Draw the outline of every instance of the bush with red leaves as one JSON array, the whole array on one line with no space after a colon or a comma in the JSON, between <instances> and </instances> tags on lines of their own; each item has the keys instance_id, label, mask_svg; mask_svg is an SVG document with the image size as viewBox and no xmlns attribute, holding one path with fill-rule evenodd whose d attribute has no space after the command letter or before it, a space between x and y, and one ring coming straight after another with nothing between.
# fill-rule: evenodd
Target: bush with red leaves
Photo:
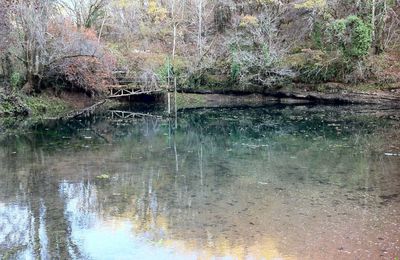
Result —
<instances>
[{"instance_id":1,"label":"bush with red leaves","mask_svg":"<svg viewBox=\"0 0 400 260\"><path fill-rule=\"evenodd\" d=\"M106 91L108 86L115 84L115 80L112 74L112 70L96 57L83 57L77 57L65 59L65 60L53 68L58 81L63 83L64 87L76 91L82 91L86 93L90 96L103 93Z\"/></svg>"},{"instance_id":2,"label":"bush with red leaves","mask_svg":"<svg viewBox=\"0 0 400 260\"><path fill-rule=\"evenodd\" d=\"M62 21L54 22L48 27L53 37L49 48L55 53L59 54L47 68L44 78L47 83L50 84L55 81L67 89L75 91L81 91L86 93L91 96L104 92L107 87L116 83L115 79L112 74L112 70L116 67L116 59L110 53L106 51L98 40L95 32L91 29L82 29L78 30L69 20L63 20Z\"/></svg>"}]
</instances>

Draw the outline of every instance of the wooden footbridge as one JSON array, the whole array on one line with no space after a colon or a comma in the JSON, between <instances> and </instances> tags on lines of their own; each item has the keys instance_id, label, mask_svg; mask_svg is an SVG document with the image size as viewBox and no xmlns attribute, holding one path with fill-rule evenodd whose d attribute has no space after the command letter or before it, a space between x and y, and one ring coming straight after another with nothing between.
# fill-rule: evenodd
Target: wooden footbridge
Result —
<instances>
[{"instance_id":1,"label":"wooden footbridge","mask_svg":"<svg viewBox=\"0 0 400 260\"><path fill-rule=\"evenodd\" d=\"M115 71L114 74L118 82L118 85L113 85L108 87L108 91L109 93L108 98L119 98L132 96L139 95L153 95L168 91L169 89L167 85L161 83L156 76L150 75L141 79L134 78L130 78L126 76L126 71Z\"/></svg>"},{"instance_id":2,"label":"wooden footbridge","mask_svg":"<svg viewBox=\"0 0 400 260\"><path fill-rule=\"evenodd\" d=\"M117 86L110 86L109 89L109 93L108 98L116 98L127 97L137 95L152 95L160 93L168 90L168 88L166 87L160 87L154 88L148 89L150 88L144 88L136 86L121 86L115 85Z\"/></svg>"},{"instance_id":3,"label":"wooden footbridge","mask_svg":"<svg viewBox=\"0 0 400 260\"><path fill-rule=\"evenodd\" d=\"M115 85L108 86L108 95L106 99L104 99L89 107L71 112L59 118L60 119L68 119L91 115L96 109L98 107L105 103L107 99L128 97L142 95L156 95L165 92L171 91L169 87L165 84L160 84L158 80L153 75L152 77L141 80L123 77L123 78L116 77L119 83ZM136 113L125 111L113 110L115 111L110 111L111 119L124 120L131 119L135 119L148 117L152 117L152 115L146 114ZM168 95L168 114L171 110L170 103L170 95ZM158 117L155 118L159 119Z\"/></svg>"}]
</instances>

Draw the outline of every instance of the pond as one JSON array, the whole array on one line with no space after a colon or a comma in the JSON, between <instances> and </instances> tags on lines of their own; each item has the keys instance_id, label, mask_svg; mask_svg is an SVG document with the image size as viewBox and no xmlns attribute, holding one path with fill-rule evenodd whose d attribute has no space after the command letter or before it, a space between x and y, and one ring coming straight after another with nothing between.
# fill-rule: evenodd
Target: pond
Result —
<instances>
[{"instance_id":1,"label":"pond","mask_svg":"<svg viewBox=\"0 0 400 260\"><path fill-rule=\"evenodd\" d=\"M158 109L119 111L104 111L91 117L67 122L45 122L17 129L5 130L0 135L0 258L13 259L296 259L394 259L400 256L400 118L396 110L356 106L266 106L255 108L205 108L178 111L176 126L175 120L164 117Z\"/></svg>"}]
</instances>

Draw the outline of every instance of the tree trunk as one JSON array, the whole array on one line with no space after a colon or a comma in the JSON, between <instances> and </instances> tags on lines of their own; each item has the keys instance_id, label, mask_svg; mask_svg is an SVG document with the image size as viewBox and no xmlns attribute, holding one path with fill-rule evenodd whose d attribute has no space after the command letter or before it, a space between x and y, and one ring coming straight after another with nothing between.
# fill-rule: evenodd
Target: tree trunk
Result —
<instances>
[{"instance_id":1,"label":"tree trunk","mask_svg":"<svg viewBox=\"0 0 400 260\"><path fill-rule=\"evenodd\" d=\"M176 26L177 27L176 23L174 23L173 28L173 46L172 53L172 57L173 63L175 58L176 44L176 28L177 30Z\"/></svg>"},{"instance_id":2,"label":"tree trunk","mask_svg":"<svg viewBox=\"0 0 400 260\"><path fill-rule=\"evenodd\" d=\"M39 85L39 77L35 73L33 68L31 67L29 68L27 68L26 77L26 82L22 89L23 92L28 94L33 92L35 91L39 91L40 86Z\"/></svg>"},{"instance_id":3,"label":"tree trunk","mask_svg":"<svg viewBox=\"0 0 400 260\"><path fill-rule=\"evenodd\" d=\"M385 20L387 13L387 5L386 0L384 0L381 2L377 0L372 0L372 11L371 22L372 30L373 44L373 48L374 54L378 55L382 53L384 50L385 24Z\"/></svg>"},{"instance_id":4,"label":"tree trunk","mask_svg":"<svg viewBox=\"0 0 400 260\"><path fill-rule=\"evenodd\" d=\"M197 41L199 53L199 57L203 56L202 55L202 14L203 4L202 0L199 0L198 7L198 37Z\"/></svg>"},{"instance_id":5,"label":"tree trunk","mask_svg":"<svg viewBox=\"0 0 400 260\"><path fill-rule=\"evenodd\" d=\"M13 71L11 59L10 54L9 52L6 52L1 60L1 63L2 73L5 79L8 80L10 79Z\"/></svg>"}]
</instances>

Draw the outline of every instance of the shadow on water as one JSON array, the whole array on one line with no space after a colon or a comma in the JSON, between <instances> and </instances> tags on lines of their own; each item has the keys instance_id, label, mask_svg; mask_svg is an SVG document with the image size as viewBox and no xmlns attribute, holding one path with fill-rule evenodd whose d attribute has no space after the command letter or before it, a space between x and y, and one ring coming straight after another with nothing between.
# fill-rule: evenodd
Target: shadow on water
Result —
<instances>
[{"instance_id":1,"label":"shadow on water","mask_svg":"<svg viewBox=\"0 0 400 260\"><path fill-rule=\"evenodd\" d=\"M118 108L75 121L43 123L30 126L0 135L0 258L19 258L103 259L118 258L153 259L189 259L222 257L245 258L326 259L364 257L393 257L400 254L398 235L399 228L400 146L398 113L394 110L375 110L367 107L281 106L271 106L256 108L231 108L184 110L178 112L178 128L174 129L173 120L160 116L159 109L149 108L130 110Z\"/></svg>"}]
</instances>

